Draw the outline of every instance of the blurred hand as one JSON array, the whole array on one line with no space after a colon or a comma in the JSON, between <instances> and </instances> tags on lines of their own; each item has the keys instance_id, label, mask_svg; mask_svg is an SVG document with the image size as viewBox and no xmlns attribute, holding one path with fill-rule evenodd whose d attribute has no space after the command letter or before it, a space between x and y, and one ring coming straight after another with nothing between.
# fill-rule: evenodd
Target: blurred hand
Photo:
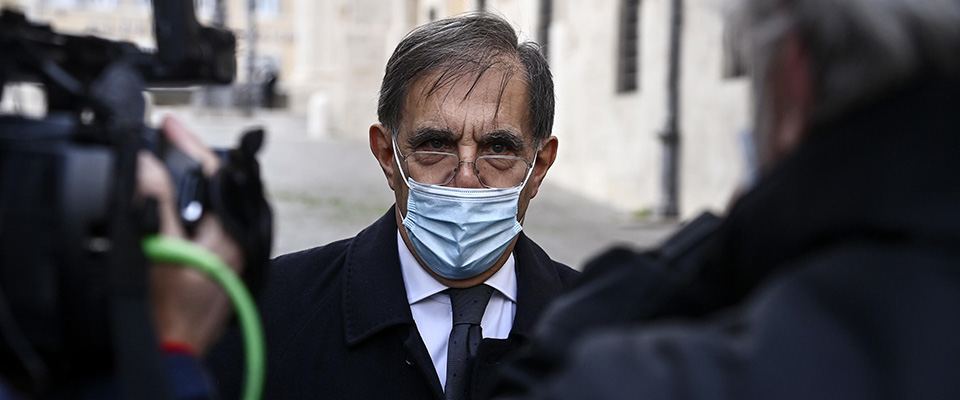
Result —
<instances>
[{"instance_id":1,"label":"blurred hand","mask_svg":"<svg viewBox=\"0 0 960 400\"><path fill-rule=\"evenodd\" d=\"M187 345L200 355L213 343L220 334L222 326L232 311L232 307L224 291L211 279L196 270L172 265L158 264L151 268L152 307L160 341ZM208 214L201 219L193 238L188 238L177 214L173 184L170 176L162 162L150 153L143 150L139 155L138 176L138 194L143 197L153 197L157 200L161 235L187 239L215 253L237 273L242 272L243 256L241 248L227 233L216 215ZM168 116L162 122L162 133L170 143L184 153L202 164L204 172L208 177L216 173L220 160L176 119Z\"/></svg>"}]
</instances>

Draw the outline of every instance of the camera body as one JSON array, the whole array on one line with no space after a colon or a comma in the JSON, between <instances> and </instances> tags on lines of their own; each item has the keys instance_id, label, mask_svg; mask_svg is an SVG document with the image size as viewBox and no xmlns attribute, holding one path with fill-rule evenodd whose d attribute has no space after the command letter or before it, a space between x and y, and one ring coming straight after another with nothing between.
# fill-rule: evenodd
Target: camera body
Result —
<instances>
[{"instance_id":1,"label":"camera body","mask_svg":"<svg viewBox=\"0 0 960 400\"><path fill-rule=\"evenodd\" d=\"M246 132L237 148L215 150L221 159L221 168L213 178L204 177L198 165L162 141L162 134L144 125L145 103L143 92L147 86L184 86L205 83L229 83L235 76L235 38L228 32L199 25L195 17L191 0L153 1L157 52L147 53L129 43L55 33L50 27L32 23L23 15L6 9L0 15L0 92L6 83L33 82L41 84L47 99L47 114L41 118L12 115L0 116L0 380L28 393L43 394L88 382L91 378L112 373L130 377L123 385L129 398L164 398L159 381L144 386L137 376L162 373L147 302L148 272L140 241L144 236L158 230L156 203L135 201L137 153L146 148L163 159L175 180L182 219L188 230L203 214L196 211L213 210L245 251L245 280L255 294L265 281L272 236L272 214L264 197L256 154L263 141L263 131Z\"/></svg>"}]
</instances>

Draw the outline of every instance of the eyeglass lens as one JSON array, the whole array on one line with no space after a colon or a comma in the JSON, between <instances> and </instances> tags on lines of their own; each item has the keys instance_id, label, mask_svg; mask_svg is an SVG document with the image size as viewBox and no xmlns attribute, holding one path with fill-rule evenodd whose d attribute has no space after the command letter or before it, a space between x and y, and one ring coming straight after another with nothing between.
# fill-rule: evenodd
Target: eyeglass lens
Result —
<instances>
[{"instance_id":1,"label":"eyeglass lens","mask_svg":"<svg viewBox=\"0 0 960 400\"><path fill-rule=\"evenodd\" d=\"M508 156L484 156L478 157L475 163L461 163L457 155L450 153L428 152L413 152L407 158L407 164L412 179L425 184L444 185L452 181L458 168L471 168L476 172L480 183L489 188L508 188L520 185L526 176L528 163L522 159Z\"/></svg>"}]
</instances>

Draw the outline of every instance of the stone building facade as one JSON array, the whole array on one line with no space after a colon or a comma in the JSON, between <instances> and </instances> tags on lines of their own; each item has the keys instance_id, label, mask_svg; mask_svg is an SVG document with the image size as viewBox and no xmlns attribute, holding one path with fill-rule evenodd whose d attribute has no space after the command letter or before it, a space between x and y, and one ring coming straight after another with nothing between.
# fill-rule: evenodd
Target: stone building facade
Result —
<instances>
[{"instance_id":1,"label":"stone building facade","mask_svg":"<svg viewBox=\"0 0 960 400\"><path fill-rule=\"evenodd\" d=\"M667 125L672 15L675 5L682 4L679 43L677 101L678 156L676 166L677 204L681 218L689 217L704 209L722 210L742 179L744 167L743 134L749 126L749 83L729 49L724 22L711 0L257 0L255 61L257 68L269 65L279 70L279 90L287 95L289 111L307 117L311 136L365 140L368 126L375 121L377 94L385 63L395 45L411 28L430 20L482 8L503 16L517 26L523 38L544 44L555 78L558 106L554 134L560 138L559 155L549 180L603 203L646 216L664 203L664 147L660 136ZM119 37L149 46L151 31L149 0L0 0L0 4L15 4L60 29ZM247 81L249 47L247 0L224 0L228 26L238 35L239 81ZM214 16L216 0L196 0L198 17L209 22Z\"/></svg>"}]
</instances>

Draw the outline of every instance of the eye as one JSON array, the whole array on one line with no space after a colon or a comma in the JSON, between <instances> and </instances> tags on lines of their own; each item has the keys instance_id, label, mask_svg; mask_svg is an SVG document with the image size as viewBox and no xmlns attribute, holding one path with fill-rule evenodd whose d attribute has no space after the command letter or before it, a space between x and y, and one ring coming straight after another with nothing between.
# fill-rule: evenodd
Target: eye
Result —
<instances>
[{"instance_id":1,"label":"eye","mask_svg":"<svg viewBox=\"0 0 960 400\"><path fill-rule=\"evenodd\" d=\"M449 151L449 141L442 138L431 138L425 140L421 142L415 146L416 151L437 151L444 152Z\"/></svg>"},{"instance_id":2,"label":"eye","mask_svg":"<svg viewBox=\"0 0 960 400\"><path fill-rule=\"evenodd\" d=\"M515 156L519 152L518 148L511 143L507 141L494 141L483 145L483 154L490 155L508 155Z\"/></svg>"},{"instance_id":3,"label":"eye","mask_svg":"<svg viewBox=\"0 0 960 400\"><path fill-rule=\"evenodd\" d=\"M433 139L426 142L427 147L432 150L442 150L444 147L444 141L440 139Z\"/></svg>"},{"instance_id":4,"label":"eye","mask_svg":"<svg viewBox=\"0 0 960 400\"><path fill-rule=\"evenodd\" d=\"M499 130L485 133L478 141L483 154L503 156L503 155L516 156L524 148L524 144L522 138L519 134L512 132L503 130Z\"/></svg>"}]
</instances>

